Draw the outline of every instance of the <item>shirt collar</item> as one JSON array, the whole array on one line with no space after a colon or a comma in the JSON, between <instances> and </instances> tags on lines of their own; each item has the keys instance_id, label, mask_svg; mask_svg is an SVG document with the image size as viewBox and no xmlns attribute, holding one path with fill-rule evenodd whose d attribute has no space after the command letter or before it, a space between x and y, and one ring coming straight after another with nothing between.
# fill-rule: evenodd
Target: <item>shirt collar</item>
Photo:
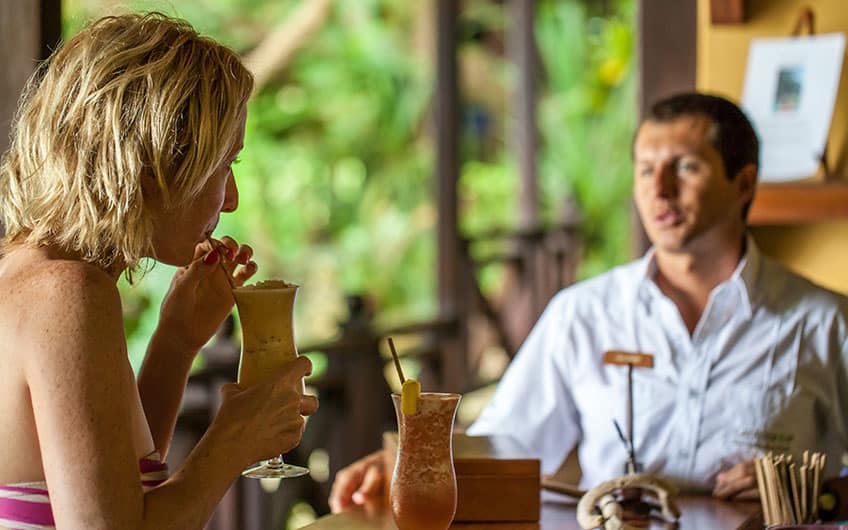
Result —
<instances>
[{"instance_id":1,"label":"shirt collar","mask_svg":"<svg viewBox=\"0 0 848 530\"><path fill-rule=\"evenodd\" d=\"M647 306L649 306L652 299L662 295L653 279L656 272L655 247L651 246L639 261L636 268L636 276L638 279L638 283L636 291L637 301Z\"/></svg>"},{"instance_id":2,"label":"shirt collar","mask_svg":"<svg viewBox=\"0 0 848 530\"><path fill-rule=\"evenodd\" d=\"M745 252L733 273L726 281L714 288L714 292L720 289L730 288L736 291L746 318L750 318L753 313L753 306L762 258L760 251L750 234L746 234L746 245ZM659 296L664 296L653 279L656 272L655 248L651 247L639 261L636 270L639 283L636 290L637 300L644 304L648 304L653 299Z\"/></svg>"},{"instance_id":3,"label":"shirt collar","mask_svg":"<svg viewBox=\"0 0 848 530\"><path fill-rule=\"evenodd\" d=\"M748 318L752 317L753 311L753 303L757 294L757 284L759 279L762 259L760 251L753 238L750 234L746 234L746 246L745 253L742 258L734 273L729 280L739 291L739 297Z\"/></svg>"}]
</instances>

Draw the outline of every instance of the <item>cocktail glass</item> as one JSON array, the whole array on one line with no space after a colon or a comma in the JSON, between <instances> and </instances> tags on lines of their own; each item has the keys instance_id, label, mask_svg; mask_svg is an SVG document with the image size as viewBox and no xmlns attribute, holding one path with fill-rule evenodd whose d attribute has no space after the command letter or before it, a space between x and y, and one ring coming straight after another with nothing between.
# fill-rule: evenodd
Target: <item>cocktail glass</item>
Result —
<instances>
[{"instance_id":1,"label":"cocktail glass","mask_svg":"<svg viewBox=\"0 0 848 530\"><path fill-rule=\"evenodd\" d=\"M289 363L297 358L293 326L293 312L298 286L281 281L265 281L253 285L239 287L233 290L242 330L242 345L238 376L238 384L245 388L261 383L278 373ZM310 473L307 468L285 464L282 455L260 462L246 469L242 474L251 478L290 478L302 476Z\"/></svg>"},{"instance_id":2,"label":"cocktail glass","mask_svg":"<svg viewBox=\"0 0 848 530\"><path fill-rule=\"evenodd\" d=\"M399 429L398 451L391 484L390 499L393 516L399 530L446 530L450 525L456 512L457 489L452 450L452 435L454 419L460 398L460 394L438 393L421 393L418 402L418 411L413 414L403 414L401 404L401 396L396 394L392 396L396 411Z\"/></svg>"}]
</instances>

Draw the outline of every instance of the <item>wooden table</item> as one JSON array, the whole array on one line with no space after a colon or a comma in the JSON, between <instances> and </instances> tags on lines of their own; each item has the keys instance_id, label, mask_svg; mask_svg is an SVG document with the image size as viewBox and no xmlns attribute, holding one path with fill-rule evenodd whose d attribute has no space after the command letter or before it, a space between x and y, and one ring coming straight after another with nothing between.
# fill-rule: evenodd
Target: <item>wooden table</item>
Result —
<instances>
[{"instance_id":1,"label":"wooden table","mask_svg":"<svg viewBox=\"0 0 848 530\"><path fill-rule=\"evenodd\" d=\"M724 502L708 497L685 497L677 500L682 516L677 527L658 522L649 527L653 529L706 530L735 530L762 528L762 521L757 515L760 511L758 502ZM565 498L561 500L543 501L541 519L540 523L505 523L453 524L450 529L466 530L581 530L575 519L576 501ZM397 530L390 513L383 504L375 504L364 508L358 508L339 514L324 517L307 526L302 530ZM754 519L759 519L759 526Z\"/></svg>"}]
</instances>

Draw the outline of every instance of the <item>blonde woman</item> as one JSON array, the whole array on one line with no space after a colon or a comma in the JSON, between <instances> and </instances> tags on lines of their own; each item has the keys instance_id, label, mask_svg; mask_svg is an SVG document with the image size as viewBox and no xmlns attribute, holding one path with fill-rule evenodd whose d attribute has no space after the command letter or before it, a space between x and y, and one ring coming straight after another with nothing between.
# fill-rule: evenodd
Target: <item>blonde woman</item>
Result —
<instances>
[{"instance_id":1,"label":"blonde woman","mask_svg":"<svg viewBox=\"0 0 848 530\"><path fill-rule=\"evenodd\" d=\"M246 104L253 80L232 51L197 34L187 23L158 14L107 17L91 25L61 47L31 81L16 118L11 147L2 160L0 172L0 218L6 230L0 261L0 370L0 485L0 528L125 529L201 529L224 492L247 464L291 450L300 440L304 417L317 409L317 399L297 393L300 380L311 368L302 357L272 382L244 390L232 384L224 388L221 408L214 422L180 469L168 474L161 461L167 453L190 363L232 308L233 300L219 260L240 285L257 271L250 248L225 236L216 251L207 242L222 213L237 209L238 195L231 167L243 144ZM135 271L143 257L179 267L160 310L160 318L137 382L128 361L116 280L122 273Z\"/></svg>"}]
</instances>

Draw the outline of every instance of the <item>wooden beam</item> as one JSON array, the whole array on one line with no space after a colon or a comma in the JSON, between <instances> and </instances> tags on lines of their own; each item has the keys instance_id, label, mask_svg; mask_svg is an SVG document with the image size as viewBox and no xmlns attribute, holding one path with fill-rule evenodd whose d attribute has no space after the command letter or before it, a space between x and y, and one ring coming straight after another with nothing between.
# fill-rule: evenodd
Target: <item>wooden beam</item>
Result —
<instances>
[{"instance_id":1,"label":"wooden beam","mask_svg":"<svg viewBox=\"0 0 848 530\"><path fill-rule=\"evenodd\" d=\"M0 157L8 148L12 122L22 92L28 79L36 67L39 60L46 58L49 53L61 40L61 0L42 0L38 2L30 0L0 0L0 62L5 68L0 80ZM4 229L0 224L0 236Z\"/></svg>"},{"instance_id":2,"label":"wooden beam","mask_svg":"<svg viewBox=\"0 0 848 530\"><path fill-rule=\"evenodd\" d=\"M679 92L696 90L696 45L697 23L696 18L697 0L639 0L637 20L638 30L638 89L639 115L641 119L656 100Z\"/></svg>"},{"instance_id":3,"label":"wooden beam","mask_svg":"<svg viewBox=\"0 0 848 530\"><path fill-rule=\"evenodd\" d=\"M696 90L697 0L638 0L637 10L638 50L638 78L637 82L639 121L643 119L652 104L659 99L679 92ZM634 209L631 234L631 247L633 255L641 255L650 244Z\"/></svg>"},{"instance_id":4,"label":"wooden beam","mask_svg":"<svg viewBox=\"0 0 848 530\"><path fill-rule=\"evenodd\" d=\"M437 155L436 167L437 177L436 189L438 210L438 293L440 310L446 313L456 313L457 265L459 254L457 185L459 176L459 105L457 59L456 52L457 8L453 0L436 0L436 48L435 136Z\"/></svg>"},{"instance_id":5,"label":"wooden beam","mask_svg":"<svg viewBox=\"0 0 848 530\"><path fill-rule=\"evenodd\" d=\"M537 161L538 135L536 113L536 88L539 72L534 30L535 14L535 0L510 0L508 8L511 12L511 24L508 41L510 58L518 73L514 99L514 110L513 141L519 164L518 168L521 181L520 194L520 213L522 226L527 228L536 227L539 221L537 170Z\"/></svg>"},{"instance_id":6,"label":"wooden beam","mask_svg":"<svg viewBox=\"0 0 848 530\"><path fill-rule=\"evenodd\" d=\"M61 0L40 0L41 9L40 14L40 54L39 58L42 60L47 59L50 55L59 45L62 39L61 10Z\"/></svg>"},{"instance_id":7,"label":"wooden beam","mask_svg":"<svg viewBox=\"0 0 848 530\"><path fill-rule=\"evenodd\" d=\"M2 0L0 4L0 61L4 66L4 72L0 79L0 153L5 152L8 147L10 127L19 98L27 80L36 66L41 53L40 5L30 0Z\"/></svg>"},{"instance_id":8,"label":"wooden beam","mask_svg":"<svg viewBox=\"0 0 848 530\"><path fill-rule=\"evenodd\" d=\"M437 230L437 289L440 318L463 319L467 318L467 298L461 294L465 292L460 279L463 261L459 234L457 189L459 178L459 148L460 140L459 121L460 105L458 83L457 48L457 29L458 9L456 0L435 0L436 42L435 139L437 153L436 174L436 199L438 211ZM440 346L441 354L441 385L445 390L464 391L466 375L466 343L464 335L464 322L460 322L458 337L442 337Z\"/></svg>"},{"instance_id":9,"label":"wooden beam","mask_svg":"<svg viewBox=\"0 0 848 530\"><path fill-rule=\"evenodd\" d=\"M0 5L0 61L4 66L4 72L0 79L0 153L5 152L9 145L10 126L21 94L28 79L36 67L39 61L45 59L61 40L61 0L42 0L38 2L30 0L1 0Z\"/></svg>"}]
</instances>

